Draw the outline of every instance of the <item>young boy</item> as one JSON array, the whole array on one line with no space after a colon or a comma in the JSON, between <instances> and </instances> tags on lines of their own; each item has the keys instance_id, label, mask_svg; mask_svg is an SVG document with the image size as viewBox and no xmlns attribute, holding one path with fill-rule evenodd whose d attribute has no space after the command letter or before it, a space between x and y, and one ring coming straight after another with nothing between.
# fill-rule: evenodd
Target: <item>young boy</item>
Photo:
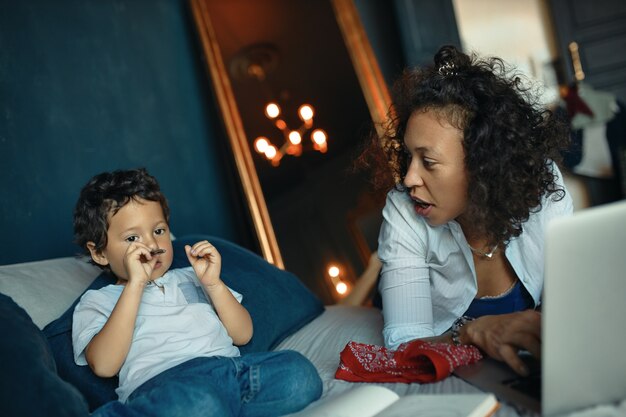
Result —
<instances>
[{"instance_id":1,"label":"young boy","mask_svg":"<svg viewBox=\"0 0 626 417\"><path fill-rule=\"evenodd\" d=\"M86 292L75 309L72 333L75 362L80 365L89 365L96 375L110 377L119 374L118 397L130 415L241 416L260 416L281 415L299 410L321 395L321 381L313 365L300 354L290 351L256 353L240 356L237 345L247 344L253 334L252 318L241 304L242 296L226 286L220 278L221 256L207 240L184 246L190 267L168 271L172 263L173 253L169 227L169 208L156 180L143 169L98 174L82 190L74 212L74 230L77 243L84 248L94 263L107 270L117 278L117 284ZM117 414L122 407L120 403L110 403L97 411L97 415Z\"/></svg>"}]
</instances>

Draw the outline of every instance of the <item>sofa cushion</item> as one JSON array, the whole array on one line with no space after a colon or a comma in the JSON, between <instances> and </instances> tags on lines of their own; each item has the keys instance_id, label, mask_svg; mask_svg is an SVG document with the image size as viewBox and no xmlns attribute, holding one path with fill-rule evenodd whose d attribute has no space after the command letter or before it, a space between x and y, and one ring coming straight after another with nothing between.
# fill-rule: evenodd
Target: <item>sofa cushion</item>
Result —
<instances>
[{"instance_id":1,"label":"sofa cushion","mask_svg":"<svg viewBox=\"0 0 626 417\"><path fill-rule=\"evenodd\" d=\"M305 325L323 312L323 306L320 300L307 289L295 275L271 265L260 256L229 241L211 236L197 235L178 238L173 243L174 257L171 269L189 266L183 245L191 244L204 239L209 240L220 252L222 259L222 278L226 285L243 295L242 303L247 309L252 317L254 328L253 336L249 343L240 347L241 354L270 350L285 338ZM114 391L117 386L117 378L102 379L94 375L88 367L79 366L74 363L71 339L72 317L78 298L67 311L58 319L46 326L44 332L49 339L61 376L81 389L87 399L92 410L103 403L116 398ZM104 273L92 283L88 289L97 289L114 282L110 276Z\"/></svg>"},{"instance_id":2,"label":"sofa cushion","mask_svg":"<svg viewBox=\"0 0 626 417\"><path fill-rule=\"evenodd\" d=\"M0 341L0 356L2 363L2 376L0 380L0 407L4 417L23 416L88 416L87 403L76 388L61 379L56 372L55 362L45 337L23 308L17 305L11 297L0 293L0 333L2 337Z\"/></svg>"}]
</instances>

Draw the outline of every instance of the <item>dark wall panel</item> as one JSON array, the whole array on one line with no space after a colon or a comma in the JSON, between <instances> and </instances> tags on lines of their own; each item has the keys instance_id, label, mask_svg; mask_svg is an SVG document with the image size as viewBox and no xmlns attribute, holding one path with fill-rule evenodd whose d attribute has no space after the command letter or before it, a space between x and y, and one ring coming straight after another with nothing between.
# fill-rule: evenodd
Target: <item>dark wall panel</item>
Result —
<instances>
[{"instance_id":1,"label":"dark wall panel","mask_svg":"<svg viewBox=\"0 0 626 417\"><path fill-rule=\"evenodd\" d=\"M568 45L572 42L577 42L582 68L585 74L585 82L597 89L612 92L622 101L626 103L626 53L626 2L619 0L598 0L591 2L583 0L550 0L551 7L559 44L559 52L565 63L567 82L575 81L571 57Z\"/></svg>"},{"instance_id":2,"label":"dark wall panel","mask_svg":"<svg viewBox=\"0 0 626 417\"><path fill-rule=\"evenodd\" d=\"M0 0L0 220L0 264L71 255L78 251L72 242L72 211L80 188L92 175L106 170L146 167L160 182L172 208L172 229L175 234L212 233L250 246L250 222L242 203L238 180L229 158L227 141L213 101L210 85L201 60L191 15L186 0L119 0L111 1L89 0Z\"/></svg>"}]
</instances>

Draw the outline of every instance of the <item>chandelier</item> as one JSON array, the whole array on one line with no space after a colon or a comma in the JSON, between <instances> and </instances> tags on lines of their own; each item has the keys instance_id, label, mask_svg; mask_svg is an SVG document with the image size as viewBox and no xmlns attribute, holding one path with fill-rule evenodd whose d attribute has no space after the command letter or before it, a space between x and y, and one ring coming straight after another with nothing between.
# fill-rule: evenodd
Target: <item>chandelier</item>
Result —
<instances>
[{"instance_id":1,"label":"chandelier","mask_svg":"<svg viewBox=\"0 0 626 417\"><path fill-rule=\"evenodd\" d=\"M281 117L281 109L276 102L270 102L265 107L265 116L282 132L283 138L283 144L279 147L274 145L270 139L265 136L260 136L255 139L254 143L254 147L257 152L264 155L271 163L274 166L278 166L284 155L297 156L301 156L303 149L303 137L308 134L313 149L322 153L327 153L327 135L325 131L319 128L313 129L314 108L308 104L302 104L298 109L298 115L302 123L297 129L290 129L285 121Z\"/></svg>"},{"instance_id":2,"label":"chandelier","mask_svg":"<svg viewBox=\"0 0 626 417\"><path fill-rule=\"evenodd\" d=\"M254 149L261 154L274 166L279 166L281 160L285 155L296 156L302 155L304 149L311 149L325 154L328 148L326 132L322 129L314 127L314 119L315 111L312 105L304 103L298 107L297 114L301 124L295 128L290 128L282 115L283 111L276 100L268 100L264 106L264 114L279 132L279 139L271 139L266 136L258 136L254 141ZM249 46L243 49L233 57L230 66L230 72L237 79L254 79L268 91L269 87L266 82L267 74L275 70L278 65L278 50L274 45L263 43Z\"/></svg>"}]
</instances>

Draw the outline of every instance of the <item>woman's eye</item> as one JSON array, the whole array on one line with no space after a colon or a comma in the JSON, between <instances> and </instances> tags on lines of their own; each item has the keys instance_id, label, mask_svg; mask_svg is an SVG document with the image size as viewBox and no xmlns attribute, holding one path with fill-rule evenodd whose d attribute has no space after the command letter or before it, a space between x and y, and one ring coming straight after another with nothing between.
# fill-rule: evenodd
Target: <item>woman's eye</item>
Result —
<instances>
[{"instance_id":1,"label":"woman's eye","mask_svg":"<svg viewBox=\"0 0 626 417\"><path fill-rule=\"evenodd\" d=\"M160 229L156 229L155 232L156 235L162 235L164 234L166 230L163 228L158 228Z\"/></svg>"},{"instance_id":2,"label":"woman's eye","mask_svg":"<svg viewBox=\"0 0 626 417\"><path fill-rule=\"evenodd\" d=\"M128 236L125 240L125 241L130 242L134 242L138 240L138 236L134 236L134 235L132 236Z\"/></svg>"},{"instance_id":3,"label":"woman's eye","mask_svg":"<svg viewBox=\"0 0 626 417\"><path fill-rule=\"evenodd\" d=\"M424 167L429 168L433 167L435 165L435 161L428 159L423 159L423 163Z\"/></svg>"}]
</instances>

